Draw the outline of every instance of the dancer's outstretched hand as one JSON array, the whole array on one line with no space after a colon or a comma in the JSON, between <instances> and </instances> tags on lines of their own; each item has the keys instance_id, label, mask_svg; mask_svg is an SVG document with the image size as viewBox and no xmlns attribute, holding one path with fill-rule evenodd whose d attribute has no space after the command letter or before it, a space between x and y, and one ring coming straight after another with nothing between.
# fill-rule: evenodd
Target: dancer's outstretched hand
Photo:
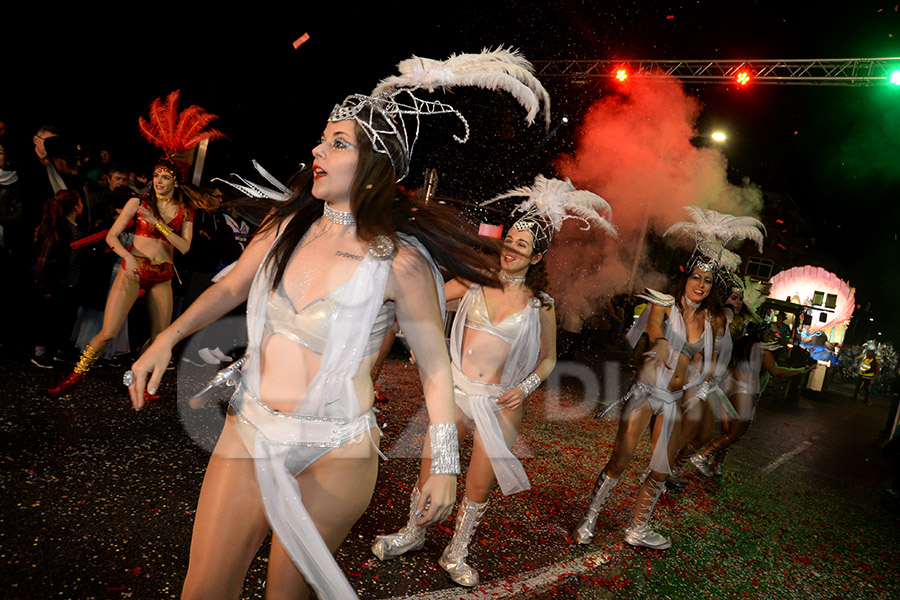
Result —
<instances>
[{"instance_id":1,"label":"dancer's outstretched hand","mask_svg":"<svg viewBox=\"0 0 900 600\"><path fill-rule=\"evenodd\" d=\"M417 510L421 517L417 523L418 526L426 526L444 521L452 512L456 497L456 475L443 475L431 474L422 486Z\"/></svg>"},{"instance_id":2,"label":"dancer's outstretched hand","mask_svg":"<svg viewBox=\"0 0 900 600\"><path fill-rule=\"evenodd\" d=\"M524 401L525 395L522 389L517 386L513 386L502 393L496 402L506 409L512 410L518 408L522 403Z\"/></svg>"},{"instance_id":3,"label":"dancer's outstretched hand","mask_svg":"<svg viewBox=\"0 0 900 600\"><path fill-rule=\"evenodd\" d=\"M134 375L134 383L128 386L129 395L134 409L139 410L143 407L145 399L145 390L151 395L155 395L171 358L171 347L157 339L154 343L150 345L132 366L131 371Z\"/></svg>"}]
</instances>

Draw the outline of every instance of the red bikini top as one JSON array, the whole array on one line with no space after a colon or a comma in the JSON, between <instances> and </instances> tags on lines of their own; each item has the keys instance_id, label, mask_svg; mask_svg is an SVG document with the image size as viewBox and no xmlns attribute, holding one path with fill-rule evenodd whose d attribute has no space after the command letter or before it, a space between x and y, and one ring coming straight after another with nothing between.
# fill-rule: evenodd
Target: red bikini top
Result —
<instances>
[{"instance_id":1,"label":"red bikini top","mask_svg":"<svg viewBox=\"0 0 900 600\"><path fill-rule=\"evenodd\" d=\"M138 212L135 216L135 235L145 237L157 239L165 239L165 236L153 225ZM184 222L193 222L193 211L189 208L182 206L172 221L165 223L173 232L179 232ZM150 211L150 208L146 198L142 198L141 205L145 210Z\"/></svg>"}]
</instances>

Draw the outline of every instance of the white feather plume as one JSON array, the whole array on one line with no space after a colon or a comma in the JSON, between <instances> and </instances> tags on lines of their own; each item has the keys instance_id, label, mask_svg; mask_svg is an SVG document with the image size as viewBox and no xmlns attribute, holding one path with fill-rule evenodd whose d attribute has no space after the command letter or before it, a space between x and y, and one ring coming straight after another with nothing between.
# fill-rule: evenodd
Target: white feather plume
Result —
<instances>
[{"instance_id":1,"label":"white feather plume","mask_svg":"<svg viewBox=\"0 0 900 600\"><path fill-rule=\"evenodd\" d=\"M741 257L735 253L723 248L721 254L719 261L720 266L730 271L737 271L741 263Z\"/></svg>"},{"instance_id":2,"label":"white feather plume","mask_svg":"<svg viewBox=\"0 0 900 600\"><path fill-rule=\"evenodd\" d=\"M533 122L543 103L545 125L550 128L550 96L534 74L534 68L520 52L501 47L494 50L486 48L479 54L454 54L442 61L414 56L398 63L400 74L383 79L372 92L372 96L389 95L398 90L409 89L425 89L432 92L439 88L449 88L457 86L471 86L494 90L504 90L511 94L527 111L526 119L529 124Z\"/></svg>"},{"instance_id":3,"label":"white feather plume","mask_svg":"<svg viewBox=\"0 0 900 600\"><path fill-rule=\"evenodd\" d=\"M515 210L539 217L550 225L554 231L559 231L564 220L575 218L598 227L615 238L618 234L611 222L612 210L608 202L598 195L586 190L579 190L568 180L548 179L538 174L533 185L515 188L479 205L484 206L509 197L525 197L525 200L516 206Z\"/></svg>"},{"instance_id":4,"label":"white feather plume","mask_svg":"<svg viewBox=\"0 0 900 600\"><path fill-rule=\"evenodd\" d=\"M252 198L269 199L279 201L286 201L290 199L292 195L292 191L283 184L266 170L257 161L252 160L253 165L259 174L275 187L271 188L251 181L238 174L230 174L241 183L236 183L218 178L213 178L210 182L217 181L223 183L239 191L247 197ZM301 164L301 167L306 166Z\"/></svg>"},{"instance_id":5,"label":"white feather plume","mask_svg":"<svg viewBox=\"0 0 900 600\"><path fill-rule=\"evenodd\" d=\"M761 284L754 281L748 276L744 276L743 280L744 294L744 303L754 310L758 309L767 296L763 294Z\"/></svg>"},{"instance_id":6,"label":"white feather plume","mask_svg":"<svg viewBox=\"0 0 900 600\"><path fill-rule=\"evenodd\" d=\"M762 251L765 228L762 222L753 217L746 216L738 217L695 206L688 206L684 207L693 221L676 223L666 230L663 236L682 234L709 239L718 239L724 246L734 239L748 239L755 242L760 252Z\"/></svg>"}]
</instances>

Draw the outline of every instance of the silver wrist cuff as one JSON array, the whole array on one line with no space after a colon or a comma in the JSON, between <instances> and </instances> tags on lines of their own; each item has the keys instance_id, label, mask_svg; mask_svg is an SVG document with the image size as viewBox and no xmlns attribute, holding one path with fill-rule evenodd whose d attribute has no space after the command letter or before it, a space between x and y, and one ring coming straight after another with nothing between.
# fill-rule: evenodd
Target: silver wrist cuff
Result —
<instances>
[{"instance_id":1,"label":"silver wrist cuff","mask_svg":"<svg viewBox=\"0 0 900 600\"><path fill-rule=\"evenodd\" d=\"M539 376L534 372L531 374L516 386L523 391L525 397L529 396L533 391L537 389L541 383Z\"/></svg>"},{"instance_id":2,"label":"silver wrist cuff","mask_svg":"<svg viewBox=\"0 0 900 600\"><path fill-rule=\"evenodd\" d=\"M706 400L711 392L711 388L708 381L704 381L697 386L696 397L702 400Z\"/></svg>"},{"instance_id":3,"label":"silver wrist cuff","mask_svg":"<svg viewBox=\"0 0 900 600\"><path fill-rule=\"evenodd\" d=\"M442 423L429 426L429 431L431 451L431 461L430 474L448 474L457 475L461 473L459 456L457 427L455 423Z\"/></svg>"}]
</instances>

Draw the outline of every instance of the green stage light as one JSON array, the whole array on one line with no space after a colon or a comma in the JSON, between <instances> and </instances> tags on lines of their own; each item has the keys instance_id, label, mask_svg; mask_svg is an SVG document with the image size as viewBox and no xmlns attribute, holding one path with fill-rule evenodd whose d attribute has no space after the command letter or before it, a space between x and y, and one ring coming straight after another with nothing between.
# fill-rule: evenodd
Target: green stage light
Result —
<instances>
[{"instance_id":1,"label":"green stage light","mask_svg":"<svg viewBox=\"0 0 900 600\"><path fill-rule=\"evenodd\" d=\"M890 75L889 80L892 84L900 86L900 69L896 70L894 70Z\"/></svg>"}]
</instances>

